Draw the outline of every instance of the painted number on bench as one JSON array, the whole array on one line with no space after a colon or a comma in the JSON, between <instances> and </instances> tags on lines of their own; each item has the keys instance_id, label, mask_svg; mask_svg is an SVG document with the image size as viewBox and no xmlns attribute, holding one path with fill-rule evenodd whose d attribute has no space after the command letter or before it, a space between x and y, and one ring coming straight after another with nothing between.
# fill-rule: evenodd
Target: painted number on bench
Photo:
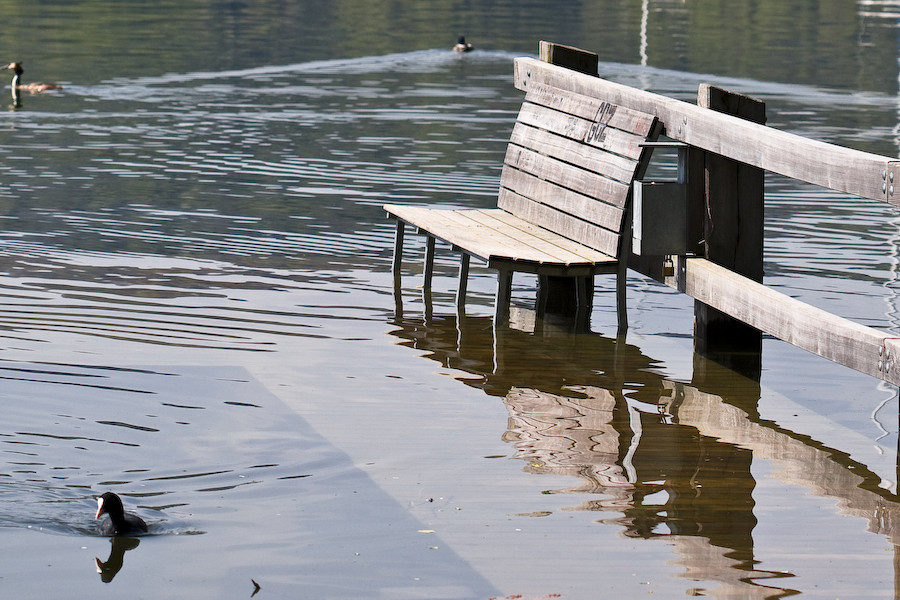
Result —
<instances>
[{"instance_id":1,"label":"painted number on bench","mask_svg":"<svg viewBox=\"0 0 900 600\"><path fill-rule=\"evenodd\" d=\"M600 107L594 121L591 125L585 137L584 142L588 144L598 144L603 142L606 136L606 132L609 121L616 111L616 106L604 101Z\"/></svg>"}]
</instances>

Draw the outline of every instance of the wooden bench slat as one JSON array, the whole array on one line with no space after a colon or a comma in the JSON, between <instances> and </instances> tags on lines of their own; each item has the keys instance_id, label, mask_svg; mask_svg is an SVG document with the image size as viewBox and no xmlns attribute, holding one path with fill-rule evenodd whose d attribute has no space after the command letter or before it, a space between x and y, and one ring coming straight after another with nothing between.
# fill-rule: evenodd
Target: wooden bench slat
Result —
<instances>
[{"instance_id":1,"label":"wooden bench slat","mask_svg":"<svg viewBox=\"0 0 900 600\"><path fill-rule=\"evenodd\" d=\"M526 220L519 211L522 205L520 198L530 202L548 206L578 221L587 221L599 229L615 233L621 229L624 210L586 198L520 172L521 178L507 177L506 184L500 190L497 197L497 207ZM553 196L551 201L539 192L544 192ZM567 234L562 231L555 231L563 236ZM554 231L550 226L545 228Z\"/></svg>"},{"instance_id":2,"label":"wooden bench slat","mask_svg":"<svg viewBox=\"0 0 900 600\"><path fill-rule=\"evenodd\" d=\"M524 220L540 224L544 228L569 238L591 248L615 257L619 255L619 233L607 230L558 210L550 206L536 202L508 191L504 187L501 191L498 201L498 206Z\"/></svg>"},{"instance_id":3,"label":"wooden bench slat","mask_svg":"<svg viewBox=\"0 0 900 600\"><path fill-rule=\"evenodd\" d=\"M422 207L412 207L397 205L385 205L385 211L413 226L424 230L445 242L463 249L468 253L488 262L496 260L540 264L556 264L570 266L587 266L614 263L615 259L600 252L592 252L584 247L575 252L571 241L546 230L535 236L534 226L498 209L434 210Z\"/></svg>"},{"instance_id":4,"label":"wooden bench slat","mask_svg":"<svg viewBox=\"0 0 900 600\"><path fill-rule=\"evenodd\" d=\"M618 216L626 203L629 190L629 186L620 182L595 175L540 154L517 146L508 146L507 159L501 177L500 187L506 187L530 198L546 197L546 203L557 205L562 209L587 219L598 218L604 221L609 221L604 215L607 207L614 207L619 210L611 214ZM583 206L569 206L575 197L581 199ZM591 204L597 205L596 210L592 210Z\"/></svg>"},{"instance_id":5,"label":"wooden bench slat","mask_svg":"<svg viewBox=\"0 0 900 600\"><path fill-rule=\"evenodd\" d=\"M620 182L630 182L634 176L636 161L632 159L611 153L602 153L573 140L565 138L544 130L531 127L518 123L511 134L510 143L525 148L536 150L577 167L587 170L594 174ZM506 163L513 161L507 152ZM627 184L620 187L627 189Z\"/></svg>"},{"instance_id":6,"label":"wooden bench slat","mask_svg":"<svg viewBox=\"0 0 900 600\"><path fill-rule=\"evenodd\" d=\"M559 261L566 264L589 264L615 262L614 258L605 254L582 245L574 243L570 240L557 234L534 225L507 212L499 209L480 209L468 210L464 212L465 216L505 235L513 236L537 250L553 256L561 257Z\"/></svg>"},{"instance_id":7,"label":"wooden bench slat","mask_svg":"<svg viewBox=\"0 0 900 600\"><path fill-rule=\"evenodd\" d=\"M559 257L546 254L518 241L515 237L495 235L485 226L464 216L469 211L445 210L433 210L421 207L385 206L387 211L408 223L427 232L435 237L485 261L489 261L492 257L497 256L513 260L522 260L532 262L561 262Z\"/></svg>"},{"instance_id":8,"label":"wooden bench slat","mask_svg":"<svg viewBox=\"0 0 900 600\"><path fill-rule=\"evenodd\" d=\"M524 248L518 248L519 252L491 239L483 231L484 227L476 223L459 223L458 219L454 218L456 211L452 210L434 210L423 207L412 207L396 205L385 205L385 210L390 214L434 237L459 248L472 255L483 260L488 261L494 252L502 251L506 254L523 254L531 250Z\"/></svg>"},{"instance_id":9,"label":"wooden bench slat","mask_svg":"<svg viewBox=\"0 0 900 600\"><path fill-rule=\"evenodd\" d=\"M543 240L532 240L517 229L499 221L485 222L481 213L477 210L452 210L445 215L447 219L467 228L471 228L479 238L479 243L490 243L490 250L477 255L487 261L497 260L518 261L541 264L546 263L572 264L585 262L582 257L564 250L557 246L549 248Z\"/></svg>"},{"instance_id":10,"label":"wooden bench slat","mask_svg":"<svg viewBox=\"0 0 900 600\"><path fill-rule=\"evenodd\" d=\"M612 105L608 102L601 99L570 92L562 96L557 89L539 84L534 84L529 88L525 101L574 115L593 122L598 120L598 115L601 115L601 120L614 128L644 136L649 135L653 126L654 116L622 106Z\"/></svg>"},{"instance_id":11,"label":"wooden bench slat","mask_svg":"<svg viewBox=\"0 0 900 600\"><path fill-rule=\"evenodd\" d=\"M642 154L644 149L640 144L645 141L647 136L617 129L564 113L552 110L532 104L524 103L516 121L538 128L547 130L602 150L631 158L637 160Z\"/></svg>"},{"instance_id":12,"label":"wooden bench slat","mask_svg":"<svg viewBox=\"0 0 900 600\"><path fill-rule=\"evenodd\" d=\"M519 229L533 237L546 240L559 247L573 253L584 257L584 259L598 264L603 263L613 263L618 262L614 257L593 249L548 230L535 225L501 209L483 209L478 212L489 214L490 218L505 222L511 226Z\"/></svg>"}]
</instances>

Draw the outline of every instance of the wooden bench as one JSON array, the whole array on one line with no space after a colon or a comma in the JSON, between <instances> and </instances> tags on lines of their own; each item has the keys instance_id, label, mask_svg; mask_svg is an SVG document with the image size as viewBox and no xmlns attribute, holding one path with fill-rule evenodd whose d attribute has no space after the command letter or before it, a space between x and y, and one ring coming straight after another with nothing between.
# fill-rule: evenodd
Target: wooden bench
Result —
<instances>
[{"instance_id":1,"label":"wooden bench","mask_svg":"<svg viewBox=\"0 0 900 600\"><path fill-rule=\"evenodd\" d=\"M462 254L456 304L464 310L469 258L473 256L486 262L488 267L499 271L494 323L501 324L507 320L513 272L519 271L549 277L575 278L578 301L591 307L594 274L617 273L617 307L620 329L627 326L625 307L625 275L630 247L630 201L633 181L643 175L653 149L642 144L656 139L661 127L655 116L549 85L534 85L529 87L512 132L501 174L497 208L456 210L391 204L383 207L397 223L393 270L398 291L405 226L409 224L427 237L424 287L430 289L436 240L441 240ZM546 65L564 77L575 72L559 66Z\"/></svg>"}]
</instances>

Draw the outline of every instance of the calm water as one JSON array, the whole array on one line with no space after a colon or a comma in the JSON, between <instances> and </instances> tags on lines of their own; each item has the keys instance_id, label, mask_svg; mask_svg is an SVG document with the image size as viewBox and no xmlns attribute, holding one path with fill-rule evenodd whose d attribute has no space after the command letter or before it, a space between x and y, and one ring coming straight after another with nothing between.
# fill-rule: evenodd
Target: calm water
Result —
<instances>
[{"instance_id":1,"label":"calm water","mask_svg":"<svg viewBox=\"0 0 900 600\"><path fill-rule=\"evenodd\" d=\"M591 335L528 334L534 281L515 279L514 330L495 334L490 320L494 278L473 268L467 318L454 314L454 259L440 252L433 298L423 298L412 260L403 276L402 309L395 302L390 274L393 230L379 206L387 201L487 207L493 203L504 146L521 97L512 86L512 59L548 39L597 50L603 76L693 102L698 83L711 82L765 99L774 127L890 156L899 155L898 1L775 0L736 7L724 1L485 2L254 2L92 2L3 2L5 60L23 60L26 81L61 81L63 91L22 98L18 110L5 92L0 127L0 459L0 532L5 546L0 591L9 597L249 598L259 582L258 598L609 598L707 596L718 598L897 598L897 390L773 340L765 341L762 381L751 381L692 355L690 300L635 276L629 294L630 335L617 346L612 281L598 280ZM900 214L894 209L773 177L767 183L766 283L809 302L871 326L899 332ZM150 523L152 536L112 542L96 535L94 496L111 488ZM462 57L447 50L461 32L478 48Z\"/></svg>"}]
</instances>

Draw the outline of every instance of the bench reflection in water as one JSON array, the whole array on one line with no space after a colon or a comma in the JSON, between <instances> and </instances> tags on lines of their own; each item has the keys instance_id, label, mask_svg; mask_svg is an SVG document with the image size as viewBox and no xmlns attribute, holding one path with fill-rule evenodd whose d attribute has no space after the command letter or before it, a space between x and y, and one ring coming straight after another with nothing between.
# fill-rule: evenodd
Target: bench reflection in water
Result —
<instances>
[{"instance_id":1,"label":"bench reflection in water","mask_svg":"<svg viewBox=\"0 0 900 600\"><path fill-rule=\"evenodd\" d=\"M686 577L719 582L721 592L738 594L782 589L771 578L790 577L790 573L757 571L753 535L755 529L753 458L773 462L772 476L820 496L835 498L839 512L865 519L867 530L884 536L895 548L900 541L896 528L900 510L896 494L882 487L881 477L840 450L829 448L800 432L793 432L759 418L757 409L761 384L695 354L693 380L689 383L667 380L657 372L658 363L625 341L592 333L571 333L544 326L538 335L508 327L495 327L491 317L436 315L429 309L426 317L397 314L391 334L443 366L460 372L459 381L502 399L510 415L503 438L515 447L514 457L524 460L526 473L572 476L573 486L546 492L582 496L571 509L597 511L601 522L618 525L627 537L664 538L672 544Z\"/></svg>"}]
</instances>

